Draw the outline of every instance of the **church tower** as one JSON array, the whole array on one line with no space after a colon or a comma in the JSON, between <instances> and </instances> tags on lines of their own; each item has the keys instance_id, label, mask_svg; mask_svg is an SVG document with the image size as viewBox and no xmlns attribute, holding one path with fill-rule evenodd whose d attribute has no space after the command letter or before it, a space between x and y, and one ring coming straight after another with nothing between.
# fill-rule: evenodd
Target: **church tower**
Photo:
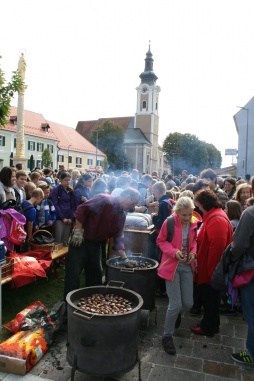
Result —
<instances>
[{"instance_id":1,"label":"church tower","mask_svg":"<svg viewBox=\"0 0 254 381\"><path fill-rule=\"evenodd\" d=\"M150 50L150 44L145 60L145 70L140 74L141 84L136 88L137 92L137 106L135 118L134 128L140 128L146 137L151 143L151 147L146 153L146 172L150 173L161 170L161 156L159 159L158 145L159 123L159 116L158 112L160 87L155 84L158 78L153 71L153 56Z\"/></svg>"}]
</instances>

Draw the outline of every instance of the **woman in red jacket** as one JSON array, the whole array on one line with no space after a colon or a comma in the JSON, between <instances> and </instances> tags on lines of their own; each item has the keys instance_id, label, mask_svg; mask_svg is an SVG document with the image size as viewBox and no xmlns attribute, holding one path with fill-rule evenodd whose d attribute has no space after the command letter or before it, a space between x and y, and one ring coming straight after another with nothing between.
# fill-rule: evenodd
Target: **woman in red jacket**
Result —
<instances>
[{"instance_id":1,"label":"woman in red jacket","mask_svg":"<svg viewBox=\"0 0 254 381\"><path fill-rule=\"evenodd\" d=\"M211 189L207 190L201 190L195 194L194 201L195 203L203 213L203 223L199 231L198 236L197 266L198 268L198 284L202 293L204 312L204 314L200 324L190 328L193 333L200 335L213 336L214 334L219 332L220 320L219 314L220 298L220 291L214 290L210 285L210 281L215 268L220 260L222 254L226 247L232 240L232 226L226 214L221 208L221 204L216 195Z\"/></svg>"}]
</instances>

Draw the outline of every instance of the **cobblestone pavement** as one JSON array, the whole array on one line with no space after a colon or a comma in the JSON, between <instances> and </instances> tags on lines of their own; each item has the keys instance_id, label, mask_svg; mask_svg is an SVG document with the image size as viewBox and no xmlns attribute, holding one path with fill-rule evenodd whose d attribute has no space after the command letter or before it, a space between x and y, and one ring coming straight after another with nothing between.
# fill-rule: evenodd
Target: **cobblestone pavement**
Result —
<instances>
[{"instance_id":1,"label":"cobblestone pavement","mask_svg":"<svg viewBox=\"0 0 254 381\"><path fill-rule=\"evenodd\" d=\"M177 352L176 356L171 356L165 353L161 345L161 337L167 304L167 298L156 298L157 314L157 325L155 325L155 310L149 314L149 325L147 319L142 320L139 337L139 356L141 360L141 373L142 381L227 381L235 380L244 381L254 381L254 367L248 366L242 366L232 361L230 356L233 352L237 352L245 348L245 340L247 332L247 326L241 315L226 317L222 315L220 333L211 338L196 335L190 332L189 327L197 323L201 317L192 317L186 312L182 319L181 327L175 331L174 340ZM66 359L66 328L62 328L49 351L31 371L25 377L0 372L0 380L7 381L71 381L71 369ZM95 377L76 371L74 381L139 381L137 364L132 371L123 374L110 377Z\"/></svg>"}]
</instances>

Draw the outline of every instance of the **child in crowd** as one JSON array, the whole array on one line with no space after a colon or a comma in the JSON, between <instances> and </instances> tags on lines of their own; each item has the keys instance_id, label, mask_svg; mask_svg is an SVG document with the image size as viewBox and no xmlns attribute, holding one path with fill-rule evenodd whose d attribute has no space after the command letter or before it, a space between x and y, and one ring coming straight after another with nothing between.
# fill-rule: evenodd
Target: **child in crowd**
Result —
<instances>
[{"instance_id":1,"label":"child in crowd","mask_svg":"<svg viewBox=\"0 0 254 381\"><path fill-rule=\"evenodd\" d=\"M60 184L53 188L50 194L50 199L52 200L56 210L57 217L56 221L54 225L54 235L56 242L61 242L64 246L68 246L69 236L71 232L74 219L74 213L77 207L74 192L70 185L71 178L70 174L66 172L62 172L60 176Z\"/></svg>"},{"instance_id":2,"label":"child in crowd","mask_svg":"<svg viewBox=\"0 0 254 381\"><path fill-rule=\"evenodd\" d=\"M26 195L24 187L25 183L26 185L27 176L25 171L24 170L20 170L16 172L16 180L14 186L14 190L17 204L22 204L26 199Z\"/></svg>"},{"instance_id":3,"label":"child in crowd","mask_svg":"<svg viewBox=\"0 0 254 381\"><path fill-rule=\"evenodd\" d=\"M28 181L30 182L25 183L24 188L26 195L26 200L29 200L32 196L33 189L34 190L36 189L36 185L32 182Z\"/></svg>"},{"instance_id":4,"label":"child in crowd","mask_svg":"<svg viewBox=\"0 0 254 381\"><path fill-rule=\"evenodd\" d=\"M225 212L227 215L231 223L233 230L234 232L236 228L240 219L240 217L242 212L241 203L235 200L231 200L227 202L225 208ZM248 201L247 199L246 202ZM253 199L254 201L254 198Z\"/></svg>"},{"instance_id":5,"label":"child in crowd","mask_svg":"<svg viewBox=\"0 0 254 381\"><path fill-rule=\"evenodd\" d=\"M194 261L196 257L197 247L197 227L201 217L198 219L193 213L195 206L190 197L181 197L175 204L173 216L174 220L174 227L172 240L168 242L168 224L167 219L164 221L157 239L157 243L162 251L162 259L158 271L158 275L162 278L166 280L166 289L169 300L162 339L162 344L166 353L173 355L177 352L172 338L175 328L179 328L181 321L181 312L190 308L193 302L193 281Z\"/></svg>"},{"instance_id":6,"label":"child in crowd","mask_svg":"<svg viewBox=\"0 0 254 381\"><path fill-rule=\"evenodd\" d=\"M52 187L54 187L56 185L54 180L52 176L52 170L49 168L45 168L44 170L43 168L44 181L49 185ZM37 188L39 185L40 184L37 184Z\"/></svg>"},{"instance_id":7,"label":"child in crowd","mask_svg":"<svg viewBox=\"0 0 254 381\"><path fill-rule=\"evenodd\" d=\"M254 204L254 197L251 197L246 200L245 209L248 207L253 206Z\"/></svg>"},{"instance_id":8,"label":"child in crowd","mask_svg":"<svg viewBox=\"0 0 254 381\"><path fill-rule=\"evenodd\" d=\"M32 191L31 199L27 200L22 203L23 212L26 218L26 222L25 229L27 233L27 237L25 247L24 245L24 249L26 252L29 248L29 241L31 240L33 233L35 229L34 229L36 225L36 211L35 207L41 202L44 196L42 189L38 188L37 188Z\"/></svg>"},{"instance_id":9,"label":"child in crowd","mask_svg":"<svg viewBox=\"0 0 254 381\"><path fill-rule=\"evenodd\" d=\"M56 221L56 211L53 203L49 198L51 187L47 184L45 185L40 185L39 188L43 190L44 194L44 198L43 199L36 207L36 225L35 229L43 229L47 230L51 233L53 233L53 226Z\"/></svg>"}]
</instances>

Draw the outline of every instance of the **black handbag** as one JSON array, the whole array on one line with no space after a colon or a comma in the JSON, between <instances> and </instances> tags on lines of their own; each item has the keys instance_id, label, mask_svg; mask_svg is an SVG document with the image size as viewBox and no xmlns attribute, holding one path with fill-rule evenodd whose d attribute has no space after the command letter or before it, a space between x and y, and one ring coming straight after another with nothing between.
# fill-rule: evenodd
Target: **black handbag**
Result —
<instances>
[{"instance_id":1,"label":"black handbag","mask_svg":"<svg viewBox=\"0 0 254 381\"><path fill-rule=\"evenodd\" d=\"M54 242L56 240L52 237L47 236L42 233L38 234L37 234L33 237L31 241L36 244L50 244Z\"/></svg>"}]
</instances>

